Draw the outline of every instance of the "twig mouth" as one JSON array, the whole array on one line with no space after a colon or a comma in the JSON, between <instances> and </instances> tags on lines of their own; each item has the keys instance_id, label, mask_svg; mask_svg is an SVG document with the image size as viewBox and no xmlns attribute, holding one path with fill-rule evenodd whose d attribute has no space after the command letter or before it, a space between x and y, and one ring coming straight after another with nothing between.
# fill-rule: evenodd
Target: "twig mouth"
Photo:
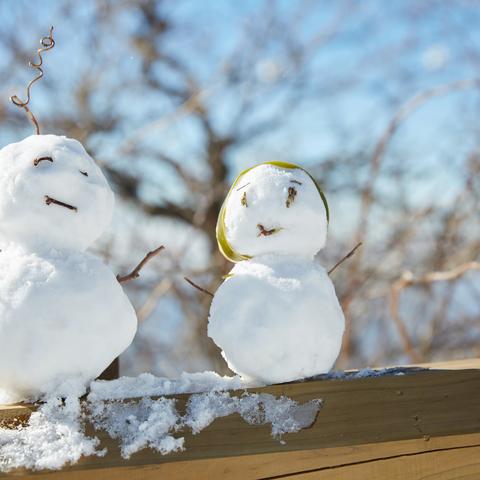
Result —
<instances>
[{"instance_id":1,"label":"twig mouth","mask_svg":"<svg viewBox=\"0 0 480 480\"><path fill-rule=\"evenodd\" d=\"M259 229L259 234L258 232L257 237L264 236L270 236L281 231L283 229L281 228L264 229L266 228L261 224L257 224L257 228Z\"/></svg>"},{"instance_id":2,"label":"twig mouth","mask_svg":"<svg viewBox=\"0 0 480 480\"><path fill-rule=\"evenodd\" d=\"M47 195L45 195L45 203L48 205L54 204L68 209L76 212L78 211L77 207L71 205L61 201L55 199Z\"/></svg>"}]
</instances>

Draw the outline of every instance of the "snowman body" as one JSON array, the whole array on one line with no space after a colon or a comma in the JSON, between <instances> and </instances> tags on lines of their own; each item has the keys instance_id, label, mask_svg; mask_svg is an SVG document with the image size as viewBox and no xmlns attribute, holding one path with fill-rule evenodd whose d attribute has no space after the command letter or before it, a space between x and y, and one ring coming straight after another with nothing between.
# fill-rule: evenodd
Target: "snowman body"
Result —
<instances>
[{"instance_id":1,"label":"snowman body","mask_svg":"<svg viewBox=\"0 0 480 480\"><path fill-rule=\"evenodd\" d=\"M23 396L51 390L68 378L75 378L85 383L99 375L130 343L135 333L136 323L132 307L112 272L98 259L86 253L66 252L52 250L42 253L27 251L12 243L0 252L0 386Z\"/></svg>"},{"instance_id":2,"label":"snowman body","mask_svg":"<svg viewBox=\"0 0 480 480\"><path fill-rule=\"evenodd\" d=\"M31 136L16 144L10 144L0 152L0 387L14 397L35 397L53 389L68 379L74 378L86 383L100 374L131 342L135 334L137 322L134 310L112 272L101 261L84 251L109 224L113 208L113 194L99 168L78 141L52 135Z\"/></svg>"},{"instance_id":3,"label":"snowman body","mask_svg":"<svg viewBox=\"0 0 480 480\"><path fill-rule=\"evenodd\" d=\"M326 272L314 259L314 255L325 245L328 220L328 207L324 196L308 173L293 164L262 164L239 176L230 191L220 213L217 235L222 252L237 263L215 294L210 311L208 333L219 347L230 368L247 379L264 383L281 383L325 373L331 369L340 351L345 321L332 283Z\"/></svg>"}]
</instances>

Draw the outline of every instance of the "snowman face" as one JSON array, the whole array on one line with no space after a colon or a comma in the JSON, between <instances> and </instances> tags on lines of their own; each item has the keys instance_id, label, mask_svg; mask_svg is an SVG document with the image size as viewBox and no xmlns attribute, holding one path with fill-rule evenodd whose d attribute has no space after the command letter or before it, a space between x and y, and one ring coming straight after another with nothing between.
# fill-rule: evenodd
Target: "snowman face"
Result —
<instances>
[{"instance_id":1,"label":"snowman face","mask_svg":"<svg viewBox=\"0 0 480 480\"><path fill-rule=\"evenodd\" d=\"M18 143L8 145L0 151L0 236L5 239L37 247L84 250L96 239L110 223L114 202L113 194L102 172L78 141L54 135L33 135Z\"/></svg>"},{"instance_id":2,"label":"snowman face","mask_svg":"<svg viewBox=\"0 0 480 480\"><path fill-rule=\"evenodd\" d=\"M328 222L328 215L326 202L318 187L306 171L294 165L279 163L275 164L263 164L253 168L240 175L232 187L222 208L217 226L217 236L222 253L230 260L237 261L264 254L286 254L308 256L313 256L325 245Z\"/></svg>"}]
</instances>

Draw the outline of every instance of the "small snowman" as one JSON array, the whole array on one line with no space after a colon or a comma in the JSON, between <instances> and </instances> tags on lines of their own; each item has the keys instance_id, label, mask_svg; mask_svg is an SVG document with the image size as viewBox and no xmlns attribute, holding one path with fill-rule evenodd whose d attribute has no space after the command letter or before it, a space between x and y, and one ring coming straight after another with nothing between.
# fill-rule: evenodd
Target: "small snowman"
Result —
<instances>
[{"instance_id":1,"label":"small snowman","mask_svg":"<svg viewBox=\"0 0 480 480\"><path fill-rule=\"evenodd\" d=\"M40 135L38 124L26 105L30 98L29 85L27 102L22 102L16 97L11 97L15 104L26 110L36 127L37 134L0 149L0 389L7 391L11 399L37 397L56 388L62 383L73 378L85 384L99 375L131 343L137 328L136 314L115 275L102 262L85 251L102 233L110 223L115 198L102 172L78 141L57 135ZM42 39L43 49L39 50L40 62L30 64L41 71L41 51L51 48L54 44L51 31L50 36Z\"/></svg>"},{"instance_id":2,"label":"small snowman","mask_svg":"<svg viewBox=\"0 0 480 480\"><path fill-rule=\"evenodd\" d=\"M215 294L210 309L208 334L220 348L230 368L246 379L269 384L287 382L324 373L331 369L340 351L345 321L332 283L325 269L313 260L316 253L325 246L329 216L328 204L322 191L310 175L302 167L282 162L269 162L254 167L240 174L231 188L220 211L217 227L218 246L225 257L236 264Z\"/></svg>"}]
</instances>

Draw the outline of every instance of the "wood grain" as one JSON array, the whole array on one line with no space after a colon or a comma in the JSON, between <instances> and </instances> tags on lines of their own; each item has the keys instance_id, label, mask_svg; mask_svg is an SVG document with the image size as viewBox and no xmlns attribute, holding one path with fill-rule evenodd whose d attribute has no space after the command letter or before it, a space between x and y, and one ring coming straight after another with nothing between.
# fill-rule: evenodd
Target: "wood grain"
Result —
<instances>
[{"instance_id":1,"label":"wood grain","mask_svg":"<svg viewBox=\"0 0 480 480\"><path fill-rule=\"evenodd\" d=\"M441 451L437 451L405 456L362 462L352 465L329 468L301 474L283 475L270 478L281 479L290 478L296 480L336 480L343 479L368 480L377 479L400 480L434 480L478 480L480 476L480 446L464 447Z\"/></svg>"}]
</instances>

